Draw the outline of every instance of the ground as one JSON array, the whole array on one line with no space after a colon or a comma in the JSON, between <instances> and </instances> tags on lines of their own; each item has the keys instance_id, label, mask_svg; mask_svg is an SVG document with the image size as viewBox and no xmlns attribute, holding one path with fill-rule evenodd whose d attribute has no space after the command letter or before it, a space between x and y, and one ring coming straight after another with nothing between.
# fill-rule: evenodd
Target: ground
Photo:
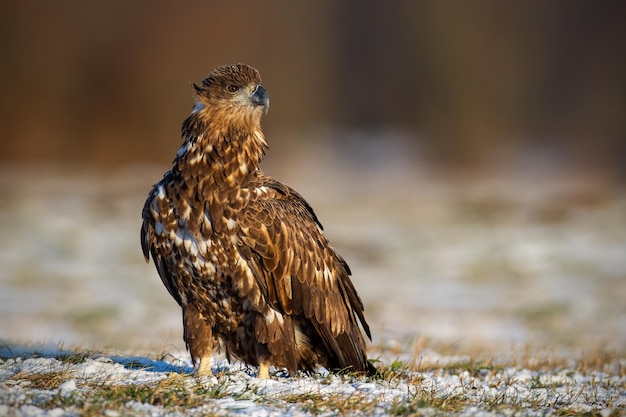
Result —
<instances>
[{"instance_id":1,"label":"ground","mask_svg":"<svg viewBox=\"0 0 626 417\"><path fill-rule=\"evenodd\" d=\"M465 415L583 415L591 413L605 417L623 415L626 408L626 360L613 357L583 358L578 361L550 361L539 357L522 357L504 363L497 360L477 361L462 357L445 357L429 352L421 352L419 357L401 361L386 357L377 363L381 375L369 378L348 374L330 374L322 368L316 374L291 377L278 370L270 381L256 378L254 369L222 360L214 364L216 377L196 377L184 353L153 358L54 348L4 345L0 350L0 415L25 416L105 415L111 417L126 415L149 416L209 415L286 416L338 415L438 415L442 413Z\"/></svg>"},{"instance_id":2,"label":"ground","mask_svg":"<svg viewBox=\"0 0 626 417\"><path fill-rule=\"evenodd\" d=\"M527 414L603 412L623 413L625 400L626 292L626 193L624 187L601 176L507 172L455 175L411 170L402 165L361 167L332 162L332 154L266 170L297 189L313 205L333 244L351 265L355 285L364 301L374 337L368 353L383 371L381 377L369 380L348 375L330 376L325 373L288 379L281 374L266 384L254 378L255 370L217 360L220 379L199 379L189 375L190 363L183 346L180 311L159 280L154 267L144 263L139 243L140 211L148 191L168 167L138 166L104 172L4 167L0 179L0 331L0 415L63 415L111 401L107 415L180 413L182 408L217 414L241 413L302 415L362 412L366 414L436 414L443 410L461 414ZM186 399L172 399L163 393L171 391Z\"/></svg>"}]
</instances>

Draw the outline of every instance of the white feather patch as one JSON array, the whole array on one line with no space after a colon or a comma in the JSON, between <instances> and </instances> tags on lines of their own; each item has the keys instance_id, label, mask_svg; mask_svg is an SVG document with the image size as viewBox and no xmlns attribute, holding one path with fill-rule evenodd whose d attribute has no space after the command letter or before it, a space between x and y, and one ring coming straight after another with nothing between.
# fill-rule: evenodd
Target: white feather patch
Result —
<instances>
[{"instance_id":1,"label":"white feather patch","mask_svg":"<svg viewBox=\"0 0 626 417\"><path fill-rule=\"evenodd\" d=\"M172 240L173 241L175 245L180 246L182 245L182 238L178 235L177 230L175 231L171 231L169 234L170 240Z\"/></svg>"},{"instance_id":2,"label":"white feather patch","mask_svg":"<svg viewBox=\"0 0 626 417\"><path fill-rule=\"evenodd\" d=\"M268 324L269 324L275 321L273 320L278 320L281 325L285 322L284 321L282 314L273 309L270 308L265 315L265 319Z\"/></svg>"},{"instance_id":3,"label":"white feather patch","mask_svg":"<svg viewBox=\"0 0 626 417\"><path fill-rule=\"evenodd\" d=\"M210 218L209 213L205 211L202 220L203 226L208 230L210 230L212 227L211 219Z\"/></svg>"},{"instance_id":4,"label":"white feather patch","mask_svg":"<svg viewBox=\"0 0 626 417\"><path fill-rule=\"evenodd\" d=\"M201 265L200 270L207 272L210 277L214 276L216 272L216 269L214 264L209 262L202 262Z\"/></svg>"},{"instance_id":5,"label":"white feather patch","mask_svg":"<svg viewBox=\"0 0 626 417\"><path fill-rule=\"evenodd\" d=\"M163 186L163 184L159 184L158 188L158 192L157 197L160 199L164 199L165 197L165 190Z\"/></svg>"},{"instance_id":6,"label":"white feather patch","mask_svg":"<svg viewBox=\"0 0 626 417\"><path fill-rule=\"evenodd\" d=\"M255 191L258 197L259 196L262 194L267 193L268 189L266 188L268 187L263 186L255 188Z\"/></svg>"},{"instance_id":7,"label":"white feather patch","mask_svg":"<svg viewBox=\"0 0 626 417\"><path fill-rule=\"evenodd\" d=\"M199 257L198 256L199 251L198 250L198 246L194 239L191 243L188 249L191 255L195 258Z\"/></svg>"},{"instance_id":8,"label":"white feather patch","mask_svg":"<svg viewBox=\"0 0 626 417\"><path fill-rule=\"evenodd\" d=\"M204 240L200 240L198 243L197 247L199 252L200 253L204 256L207 252L207 244Z\"/></svg>"}]
</instances>

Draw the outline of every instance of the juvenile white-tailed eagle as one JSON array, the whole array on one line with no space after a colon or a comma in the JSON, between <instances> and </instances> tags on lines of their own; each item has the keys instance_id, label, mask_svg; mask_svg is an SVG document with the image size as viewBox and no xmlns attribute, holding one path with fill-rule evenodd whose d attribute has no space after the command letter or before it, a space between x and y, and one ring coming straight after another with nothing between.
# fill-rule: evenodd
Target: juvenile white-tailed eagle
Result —
<instances>
[{"instance_id":1,"label":"juvenile white-tailed eagle","mask_svg":"<svg viewBox=\"0 0 626 417\"><path fill-rule=\"evenodd\" d=\"M367 359L364 339L359 326L359 321L370 340L371 335L363 314L363 305L349 277L351 273L347 264L329 243L312 208L297 192L263 173L258 166L268 146L260 125L261 116L268 111L269 99L257 70L247 65L238 64L215 68L200 86L194 85L197 103L182 127L183 143L176 155L173 166L151 190L142 212L141 243L146 262L151 254L161 280L171 295L182 308L185 344L200 375L211 375L210 356L215 349L224 349L228 358L236 358L259 368L258 377L269 378L269 365L287 369L292 376L298 369L310 371L321 365L327 368L371 373L376 371Z\"/></svg>"}]
</instances>

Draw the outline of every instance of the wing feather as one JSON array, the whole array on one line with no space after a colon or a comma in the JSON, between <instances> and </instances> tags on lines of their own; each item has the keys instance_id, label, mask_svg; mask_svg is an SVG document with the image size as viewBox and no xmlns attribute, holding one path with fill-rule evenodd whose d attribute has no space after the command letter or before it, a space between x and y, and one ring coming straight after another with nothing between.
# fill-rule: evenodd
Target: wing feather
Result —
<instances>
[{"instance_id":1,"label":"wing feather","mask_svg":"<svg viewBox=\"0 0 626 417\"><path fill-rule=\"evenodd\" d=\"M160 192L159 187L162 184L158 184L153 187L145 204L142 213L143 220L140 235L142 250L147 263L151 254L159 275L165 287L178 304L182 306L182 301L179 293L177 290L173 275L167 265L166 259L174 257L170 247L165 247L160 251L156 249L156 244L157 234L155 230L157 222L162 233L169 232L177 223L169 205L163 203L164 200L158 198ZM169 171L164 177L164 183L169 173Z\"/></svg>"},{"instance_id":2,"label":"wing feather","mask_svg":"<svg viewBox=\"0 0 626 417\"><path fill-rule=\"evenodd\" d=\"M363 305L349 278L350 270L345 262L330 245L315 214L309 205L298 193L283 185L267 178L262 185L269 191L261 193L250 193L258 197L243 208L246 214L240 217L238 228L241 255L249 262L251 270L266 301L278 312L289 315L304 315L315 329L327 348L337 360L340 366L353 366L359 370L367 370L364 351L365 347L358 323L362 325L369 337L369 330L363 314Z\"/></svg>"}]
</instances>

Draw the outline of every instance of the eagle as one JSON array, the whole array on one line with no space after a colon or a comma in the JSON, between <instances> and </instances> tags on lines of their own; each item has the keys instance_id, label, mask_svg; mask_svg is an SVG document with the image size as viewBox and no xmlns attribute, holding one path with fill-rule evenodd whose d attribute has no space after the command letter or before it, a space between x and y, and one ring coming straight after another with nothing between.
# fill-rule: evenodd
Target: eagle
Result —
<instances>
[{"instance_id":1,"label":"eagle","mask_svg":"<svg viewBox=\"0 0 626 417\"><path fill-rule=\"evenodd\" d=\"M196 104L181 128L183 142L174 159L172 167L151 190L142 210L141 245L147 263L151 255L163 284L182 309L183 337L198 375L212 375L210 359L214 351L223 352L229 360L236 359L258 368L258 378L269 378L270 366L285 369L293 376L299 370L311 373L321 366L327 369L371 374L376 371L367 358L363 330L371 341L371 334L364 316L364 306L351 281L349 266L330 244L313 209L299 193L262 172L259 166L268 146L260 122L269 109L269 95L262 85L259 72L249 65L237 64L215 68L199 85L194 84Z\"/></svg>"}]
</instances>

